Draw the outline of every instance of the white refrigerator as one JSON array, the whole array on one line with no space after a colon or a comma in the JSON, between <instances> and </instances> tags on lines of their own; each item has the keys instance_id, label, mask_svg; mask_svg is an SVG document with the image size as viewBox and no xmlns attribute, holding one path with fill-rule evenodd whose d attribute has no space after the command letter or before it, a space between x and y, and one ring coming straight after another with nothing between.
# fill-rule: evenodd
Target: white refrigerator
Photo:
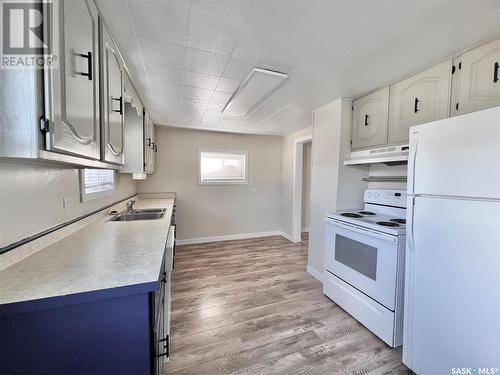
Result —
<instances>
[{"instance_id":1,"label":"white refrigerator","mask_svg":"<svg viewBox=\"0 0 500 375\"><path fill-rule=\"evenodd\" d=\"M410 149L408 167L407 241L406 251L403 362L416 373L424 375L464 373L477 374L499 374L500 364L500 106L490 109L417 126L410 128Z\"/></svg>"}]
</instances>

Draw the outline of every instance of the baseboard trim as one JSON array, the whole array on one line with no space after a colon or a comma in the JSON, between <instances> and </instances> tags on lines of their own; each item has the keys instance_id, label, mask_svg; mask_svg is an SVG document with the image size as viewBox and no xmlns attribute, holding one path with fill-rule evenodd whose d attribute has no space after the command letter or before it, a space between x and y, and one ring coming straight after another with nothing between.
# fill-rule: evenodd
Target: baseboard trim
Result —
<instances>
[{"instance_id":1,"label":"baseboard trim","mask_svg":"<svg viewBox=\"0 0 500 375\"><path fill-rule=\"evenodd\" d=\"M275 236L279 235L284 237L288 239L283 232L279 231L268 231L266 232L261 232L238 234L228 235L205 237L194 238L188 239L181 239L176 241L176 245L183 245L200 244L204 243L226 241L233 240L248 239L264 237Z\"/></svg>"},{"instance_id":2,"label":"baseboard trim","mask_svg":"<svg viewBox=\"0 0 500 375\"><path fill-rule=\"evenodd\" d=\"M316 270L316 269L309 265L308 264L306 269L309 274L322 283L323 283L323 273Z\"/></svg>"},{"instance_id":3,"label":"baseboard trim","mask_svg":"<svg viewBox=\"0 0 500 375\"><path fill-rule=\"evenodd\" d=\"M302 238L300 237L293 237L293 236L289 234L284 232L280 232L280 235L291 242L297 243L302 241Z\"/></svg>"}]
</instances>

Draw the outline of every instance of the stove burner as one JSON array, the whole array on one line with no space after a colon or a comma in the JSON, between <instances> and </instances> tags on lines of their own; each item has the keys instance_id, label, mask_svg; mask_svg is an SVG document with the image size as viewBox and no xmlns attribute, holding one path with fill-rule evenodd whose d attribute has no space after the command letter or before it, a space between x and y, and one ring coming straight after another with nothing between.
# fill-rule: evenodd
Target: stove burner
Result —
<instances>
[{"instance_id":1,"label":"stove burner","mask_svg":"<svg viewBox=\"0 0 500 375\"><path fill-rule=\"evenodd\" d=\"M406 219L392 219L389 221L401 224L406 224Z\"/></svg>"},{"instance_id":2,"label":"stove burner","mask_svg":"<svg viewBox=\"0 0 500 375\"><path fill-rule=\"evenodd\" d=\"M354 213L341 213L340 215L345 217L358 218L362 218L362 216L358 214Z\"/></svg>"},{"instance_id":3,"label":"stove burner","mask_svg":"<svg viewBox=\"0 0 500 375\"><path fill-rule=\"evenodd\" d=\"M399 224L394 222L380 221L375 223L382 226L393 227L399 227Z\"/></svg>"},{"instance_id":4,"label":"stove burner","mask_svg":"<svg viewBox=\"0 0 500 375\"><path fill-rule=\"evenodd\" d=\"M376 215L375 213L368 211L361 211L358 213L364 215L368 216L372 216Z\"/></svg>"}]
</instances>

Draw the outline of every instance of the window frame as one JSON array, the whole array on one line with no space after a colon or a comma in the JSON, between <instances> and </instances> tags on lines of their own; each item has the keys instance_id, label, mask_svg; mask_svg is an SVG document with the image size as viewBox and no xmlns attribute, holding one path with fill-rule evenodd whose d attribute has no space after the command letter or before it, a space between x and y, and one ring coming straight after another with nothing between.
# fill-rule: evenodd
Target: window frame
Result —
<instances>
[{"instance_id":1,"label":"window frame","mask_svg":"<svg viewBox=\"0 0 500 375\"><path fill-rule=\"evenodd\" d=\"M86 202L97 199L105 197L111 195L116 191L117 175L116 171L112 169L100 169L84 168L79 170L80 194L80 202ZM113 175L113 187L110 189L89 193L85 192L85 170L98 171L111 171Z\"/></svg>"},{"instance_id":2,"label":"window frame","mask_svg":"<svg viewBox=\"0 0 500 375\"><path fill-rule=\"evenodd\" d=\"M203 186L224 186L224 185L228 186L249 185L249 172L248 168L249 162L248 151L237 150L221 149L200 148L198 151L198 169L197 173L198 177L198 185ZM201 161L202 153L217 153L229 155L243 155L245 158L244 168L245 180L223 180L203 181L201 173Z\"/></svg>"}]
</instances>

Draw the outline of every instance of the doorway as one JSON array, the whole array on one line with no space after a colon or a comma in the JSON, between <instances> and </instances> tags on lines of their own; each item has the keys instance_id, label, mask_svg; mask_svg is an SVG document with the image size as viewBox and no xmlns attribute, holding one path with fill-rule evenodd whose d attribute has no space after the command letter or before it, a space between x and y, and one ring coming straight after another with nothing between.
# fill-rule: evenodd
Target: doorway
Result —
<instances>
[{"instance_id":1,"label":"doorway","mask_svg":"<svg viewBox=\"0 0 500 375\"><path fill-rule=\"evenodd\" d=\"M303 143L302 173L302 191L301 214L301 233L309 233L309 210L310 190L311 168L311 151L312 141L307 142Z\"/></svg>"},{"instance_id":2,"label":"doorway","mask_svg":"<svg viewBox=\"0 0 500 375\"><path fill-rule=\"evenodd\" d=\"M309 225L309 212L310 200L309 196L311 175L312 135L295 140L294 145L293 183L292 222L292 227L291 240L294 242L300 242L302 239L302 234L303 230L308 231Z\"/></svg>"}]
</instances>

